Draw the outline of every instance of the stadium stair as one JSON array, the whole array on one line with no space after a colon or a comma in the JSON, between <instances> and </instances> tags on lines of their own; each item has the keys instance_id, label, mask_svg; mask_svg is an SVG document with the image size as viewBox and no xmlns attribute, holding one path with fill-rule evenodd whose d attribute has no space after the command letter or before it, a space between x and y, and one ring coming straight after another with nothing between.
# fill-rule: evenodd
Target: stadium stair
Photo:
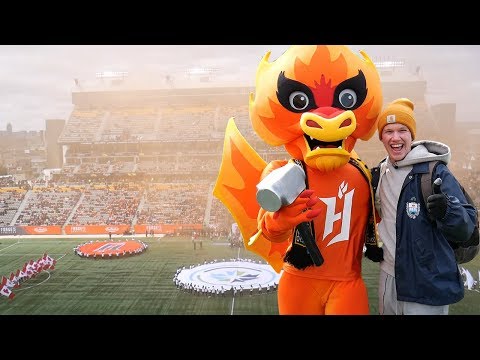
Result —
<instances>
[{"instance_id":1,"label":"stadium stair","mask_svg":"<svg viewBox=\"0 0 480 360\"><path fill-rule=\"evenodd\" d=\"M207 227L210 222L210 217L212 204L213 196L213 190L214 184L212 183L209 188L208 194L206 207L204 219L204 226Z\"/></svg>"},{"instance_id":2,"label":"stadium stair","mask_svg":"<svg viewBox=\"0 0 480 360\"><path fill-rule=\"evenodd\" d=\"M10 224L10 226L14 226L17 220L22 212L25 208L28 202L28 200L31 194L32 194L32 190L28 190L23 199L22 202L19 207Z\"/></svg>"}]
</instances>

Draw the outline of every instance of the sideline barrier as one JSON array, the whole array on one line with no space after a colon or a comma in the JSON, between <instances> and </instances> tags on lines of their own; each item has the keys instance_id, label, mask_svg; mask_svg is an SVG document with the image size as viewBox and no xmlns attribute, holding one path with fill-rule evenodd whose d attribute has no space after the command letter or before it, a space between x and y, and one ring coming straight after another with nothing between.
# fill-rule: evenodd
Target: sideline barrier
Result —
<instances>
[{"instance_id":1,"label":"sideline barrier","mask_svg":"<svg viewBox=\"0 0 480 360\"><path fill-rule=\"evenodd\" d=\"M131 226L125 224L121 225L67 225L62 233L62 226L0 226L0 236L25 235L97 235L113 233L117 235L130 234ZM199 231L203 230L203 224L158 224L156 225L135 225L133 228L136 234L143 234L146 232L150 233L153 229L153 233L158 234L173 234L178 232L193 231Z\"/></svg>"}]
</instances>

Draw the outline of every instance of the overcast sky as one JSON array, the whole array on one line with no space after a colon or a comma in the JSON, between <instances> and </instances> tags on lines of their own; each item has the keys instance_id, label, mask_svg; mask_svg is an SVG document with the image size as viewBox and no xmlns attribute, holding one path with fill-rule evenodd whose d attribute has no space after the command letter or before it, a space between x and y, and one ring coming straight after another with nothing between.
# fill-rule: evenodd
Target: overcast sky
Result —
<instances>
[{"instance_id":1,"label":"overcast sky","mask_svg":"<svg viewBox=\"0 0 480 360\"><path fill-rule=\"evenodd\" d=\"M86 85L96 82L96 73L104 71L128 71L128 80L149 88L165 88L165 77L169 75L176 86L180 87L188 81L199 81L194 78L188 79L186 71L195 67L208 67L216 69L212 81L224 82L246 86L253 86L257 65L266 51L272 50L271 61L287 50L288 45L107 45L34 45L0 45L0 130L5 130L7 123L12 123L13 131L28 130L41 130L45 128L45 119L54 118L67 119L73 108L71 94L75 86L74 78ZM414 71L418 65L427 83L428 101L431 105L443 102L457 102L457 120L475 120L480 122L479 98L480 88L480 45L349 45L353 51L365 50L373 60L405 60L407 71Z\"/></svg>"}]
</instances>

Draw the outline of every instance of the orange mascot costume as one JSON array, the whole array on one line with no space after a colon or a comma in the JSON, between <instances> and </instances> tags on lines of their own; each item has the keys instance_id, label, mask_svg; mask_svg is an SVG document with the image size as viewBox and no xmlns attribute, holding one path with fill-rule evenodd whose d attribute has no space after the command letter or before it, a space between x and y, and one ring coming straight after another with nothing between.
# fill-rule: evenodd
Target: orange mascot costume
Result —
<instances>
[{"instance_id":1,"label":"orange mascot costume","mask_svg":"<svg viewBox=\"0 0 480 360\"><path fill-rule=\"evenodd\" d=\"M250 95L249 108L251 124L260 138L271 146L284 146L292 160L275 160L267 164L239 132L232 117L228 122L225 134L222 162L213 193L229 210L240 229L247 249L261 256L281 275L278 288L278 305L280 314L369 314L367 290L361 274L361 264L364 245L378 248L375 227L375 217L369 171L354 151L356 140L370 140L376 129L377 117L382 107L383 100L379 75L373 63L365 53L355 54L347 46L307 45L291 47L275 61L269 63L270 51L265 55L257 69L255 93ZM292 202L270 212L260 207L257 196L257 185L270 173L285 166L292 161L302 166L305 176L305 188ZM299 231L300 224L305 224L323 259L321 264L314 263Z\"/></svg>"}]
</instances>

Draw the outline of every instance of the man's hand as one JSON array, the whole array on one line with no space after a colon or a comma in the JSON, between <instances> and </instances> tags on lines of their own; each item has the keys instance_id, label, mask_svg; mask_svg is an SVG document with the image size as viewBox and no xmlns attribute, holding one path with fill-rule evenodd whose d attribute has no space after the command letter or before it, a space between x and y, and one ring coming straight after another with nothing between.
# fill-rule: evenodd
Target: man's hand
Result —
<instances>
[{"instance_id":1,"label":"man's hand","mask_svg":"<svg viewBox=\"0 0 480 360\"><path fill-rule=\"evenodd\" d=\"M435 219L439 220L444 218L447 209L448 199L446 195L442 192L440 187L442 182L440 178L438 178L434 181L433 188L433 194L427 198L427 210Z\"/></svg>"}]
</instances>

